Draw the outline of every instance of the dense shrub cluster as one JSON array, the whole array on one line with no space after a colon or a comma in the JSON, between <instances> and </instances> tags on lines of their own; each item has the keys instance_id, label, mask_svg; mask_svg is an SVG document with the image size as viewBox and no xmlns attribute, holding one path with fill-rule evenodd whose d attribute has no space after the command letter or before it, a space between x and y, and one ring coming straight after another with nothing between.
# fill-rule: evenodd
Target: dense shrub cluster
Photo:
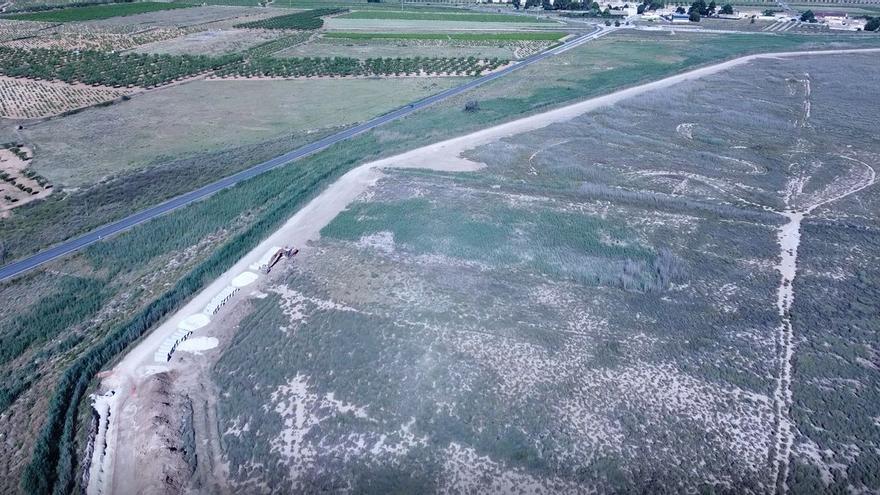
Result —
<instances>
[{"instance_id":1,"label":"dense shrub cluster","mask_svg":"<svg viewBox=\"0 0 880 495\"><path fill-rule=\"evenodd\" d=\"M489 70L494 70L507 62L496 58L486 60L471 57L465 58L380 58L361 60L345 57L323 58L256 58L229 65L217 71L217 76L273 77L355 76L411 75L432 74L476 75Z\"/></svg>"},{"instance_id":2,"label":"dense shrub cluster","mask_svg":"<svg viewBox=\"0 0 880 495\"><path fill-rule=\"evenodd\" d=\"M72 83L77 82L92 85L103 85L116 87L131 86L152 87L197 74L216 69L240 59L236 54L216 57L185 55L128 54L119 54L94 51L83 51L79 52L54 49L37 49L29 50L17 48L0 47L0 73L13 77L22 77L47 80L59 80Z\"/></svg>"},{"instance_id":3,"label":"dense shrub cluster","mask_svg":"<svg viewBox=\"0 0 880 495\"><path fill-rule=\"evenodd\" d=\"M39 380L41 374L35 363L31 361L23 365L13 368L4 375L4 379L0 384L0 413L4 412L19 396L31 387L33 383Z\"/></svg>"},{"instance_id":4,"label":"dense shrub cluster","mask_svg":"<svg viewBox=\"0 0 880 495\"><path fill-rule=\"evenodd\" d=\"M238 24L233 27L240 28L263 29L282 29L313 30L321 28L323 24L321 17L341 13L347 11L347 9L333 8L322 8L291 14L273 17L266 19Z\"/></svg>"}]
</instances>

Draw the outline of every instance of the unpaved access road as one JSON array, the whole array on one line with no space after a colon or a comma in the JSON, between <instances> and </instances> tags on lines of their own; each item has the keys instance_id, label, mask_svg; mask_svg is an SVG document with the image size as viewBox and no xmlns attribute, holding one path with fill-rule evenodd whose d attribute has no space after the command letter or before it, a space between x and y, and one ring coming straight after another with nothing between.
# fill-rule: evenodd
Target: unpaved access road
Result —
<instances>
[{"instance_id":1,"label":"unpaved access road","mask_svg":"<svg viewBox=\"0 0 880 495\"><path fill-rule=\"evenodd\" d=\"M537 115L521 119L359 166L346 174L315 198L273 234L202 291L185 306L135 346L103 379L100 389L105 393L114 392L112 401L101 401L102 419L109 415L109 420L100 422L107 430L96 433L104 445L96 445L92 457L92 473L87 490L89 494L125 493L129 480L114 479L116 440L120 429L131 428L133 424L120 424L118 411L122 410L130 394L151 375L167 370L168 366L155 362L154 353L187 319L202 312L206 305L245 272L253 273L251 266L257 264L275 246L293 245L301 249L308 249L308 242L319 239L321 229L380 179L384 168L419 168L447 171L474 171L483 165L461 157L463 152L494 141L569 120L598 108L612 105L625 99L734 68L758 59L855 53L878 53L880 49L853 49L772 53L752 55L705 67L584 101ZM228 311L242 296L237 294L218 315ZM150 410L139 411L145 421L150 417ZM783 273L784 278L793 279L794 273ZM258 288L262 275L252 282ZM137 472L130 465L123 472ZM199 330L198 335L205 336L205 330Z\"/></svg>"}]
</instances>

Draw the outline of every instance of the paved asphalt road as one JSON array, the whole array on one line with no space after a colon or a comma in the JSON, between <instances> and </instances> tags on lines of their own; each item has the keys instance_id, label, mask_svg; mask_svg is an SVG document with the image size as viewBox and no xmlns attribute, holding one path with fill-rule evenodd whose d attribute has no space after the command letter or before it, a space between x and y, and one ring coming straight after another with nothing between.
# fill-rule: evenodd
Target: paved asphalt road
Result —
<instances>
[{"instance_id":1,"label":"paved asphalt road","mask_svg":"<svg viewBox=\"0 0 880 495\"><path fill-rule=\"evenodd\" d=\"M273 169L318 152L330 146L410 114L416 111L465 92L527 66L568 50L611 32L614 28L599 28L589 33L576 37L557 47L526 58L503 69L399 108L386 114L352 127L259 164L114 222L107 224L81 236L65 241L60 244L31 256L11 263L0 268L0 280L6 280L26 272L40 265L71 253L91 244L179 208L205 198L216 192L230 187Z\"/></svg>"}]
</instances>

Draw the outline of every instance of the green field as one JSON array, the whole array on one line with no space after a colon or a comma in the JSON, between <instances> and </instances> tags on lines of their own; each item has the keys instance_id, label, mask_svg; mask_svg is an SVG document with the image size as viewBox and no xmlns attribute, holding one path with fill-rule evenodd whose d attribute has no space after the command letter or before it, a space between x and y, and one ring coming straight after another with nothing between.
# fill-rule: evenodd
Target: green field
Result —
<instances>
[{"instance_id":1,"label":"green field","mask_svg":"<svg viewBox=\"0 0 880 495\"><path fill-rule=\"evenodd\" d=\"M547 32L521 32L499 33L371 33L349 32L328 32L323 35L328 38L353 39L358 40L381 39L431 40L470 41L556 41L564 37L567 33Z\"/></svg>"},{"instance_id":2,"label":"green field","mask_svg":"<svg viewBox=\"0 0 880 495\"><path fill-rule=\"evenodd\" d=\"M533 23L540 22L549 23L553 21L525 16L498 14L456 13L426 12L398 11L356 11L340 17L345 19L398 20L437 21L470 22L494 22L517 23Z\"/></svg>"},{"instance_id":3,"label":"green field","mask_svg":"<svg viewBox=\"0 0 880 495\"><path fill-rule=\"evenodd\" d=\"M446 57L426 58L422 57L404 58L371 58L363 60L347 57L308 57L302 58L292 57L290 58L262 58L250 59L234 64L230 64L214 73L220 77L337 77L360 76L372 77L377 76L408 75L413 76L422 74L439 75L475 76L487 71L492 71L508 62L497 58L485 60L472 57Z\"/></svg>"},{"instance_id":4,"label":"green field","mask_svg":"<svg viewBox=\"0 0 880 495\"><path fill-rule=\"evenodd\" d=\"M80 7L74 7L48 11L15 15L6 17L10 19L51 22L67 22L97 20L126 16L158 11L185 8L191 5L159 2L139 2L137 3L126 3Z\"/></svg>"}]
</instances>

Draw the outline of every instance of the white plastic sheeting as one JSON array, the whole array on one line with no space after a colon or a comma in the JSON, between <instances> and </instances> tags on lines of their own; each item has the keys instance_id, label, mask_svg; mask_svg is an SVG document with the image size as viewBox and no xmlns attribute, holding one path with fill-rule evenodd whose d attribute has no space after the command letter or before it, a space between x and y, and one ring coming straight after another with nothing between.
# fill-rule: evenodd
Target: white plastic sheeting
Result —
<instances>
[{"instance_id":1,"label":"white plastic sheeting","mask_svg":"<svg viewBox=\"0 0 880 495\"><path fill-rule=\"evenodd\" d=\"M186 329L194 331L205 326L210 322L210 318L204 314L200 313L198 314L192 315L184 319L178 326L178 328Z\"/></svg>"},{"instance_id":2,"label":"white plastic sheeting","mask_svg":"<svg viewBox=\"0 0 880 495\"><path fill-rule=\"evenodd\" d=\"M209 324L211 316L218 312L222 306L232 298L241 288L250 284L257 280L259 276L253 272L245 271L234 278L229 286L225 287L210 300L201 313L190 315L180 322L175 332L163 341L154 353L154 361L158 363L167 363L179 344L188 338L195 331ZM259 263L266 265L279 248L273 247Z\"/></svg>"},{"instance_id":3,"label":"white plastic sheeting","mask_svg":"<svg viewBox=\"0 0 880 495\"><path fill-rule=\"evenodd\" d=\"M178 328L173 334L164 340L154 354L154 361L162 363L169 361L174 351L178 345L185 340L192 334L192 330L184 328Z\"/></svg>"},{"instance_id":4,"label":"white plastic sheeting","mask_svg":"<svg viewBox=\"0 0 880 495\"><path fill-rule=\"evenodd\" d=\"M219 310L239 289L239 287L227 286L214 296L204 308L203 313L210 316L216 314Z\"/></svg>"},{"instance_id":5,"label":"white plastic sheeting","mask_svg":"<svg viewBox=\"0 0 880 495\"><path fill-rule=\"evenodd\" d=\"M245 271L237 276L230 282L233 287L241 288L251 284L258 279L258 275L254 273L249 271Z\"/></svg>"}]
</instances>

